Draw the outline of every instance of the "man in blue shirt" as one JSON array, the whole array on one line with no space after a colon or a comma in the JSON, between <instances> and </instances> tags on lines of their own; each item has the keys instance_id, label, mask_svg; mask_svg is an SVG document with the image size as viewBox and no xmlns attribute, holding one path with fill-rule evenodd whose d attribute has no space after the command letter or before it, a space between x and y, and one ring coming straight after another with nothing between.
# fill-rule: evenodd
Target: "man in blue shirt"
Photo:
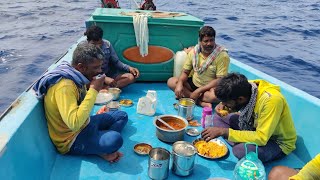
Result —
<instances>
[{"instance_id":1,"label":"man in blue shirt","mask_svg":"<svg viewBox=\"0 0 320 180\"><path fill-rule=\"evenodd\" d=\"M105 84L110 87L116 87L121 88L126 86L134 82L136 78L138 78L140 74L139 70L137 68L131 67L128 65L121 62L118 57L114 49L109 41L102 39L103 35L103 30L99 27L95 25L94 25L87 29L88 30L84 33L87 37L87 41L90 43L100 47L104 53L105 57L104 61L103 62L102 69L106 76L105 80ZM125 73L120 73L122 72L127 72Z\"/></svg>"}]
</instances>

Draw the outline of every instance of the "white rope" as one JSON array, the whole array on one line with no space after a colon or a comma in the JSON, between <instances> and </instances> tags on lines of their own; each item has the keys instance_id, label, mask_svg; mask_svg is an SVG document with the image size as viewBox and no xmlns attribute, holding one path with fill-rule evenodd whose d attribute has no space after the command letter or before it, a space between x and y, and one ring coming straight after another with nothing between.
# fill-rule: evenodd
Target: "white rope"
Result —
<instances>
[{"instance_id":1,"label":"white rope","mask_svg":"<svg viewBox=\"0 0 320 180\"><path fill-rule=\"evenodd\" d=\"M148 44L149 40L148 23L148 16L150 16L149 14L141 13L140 13L133 16L133 22L135 34L136 39L136 43L139 48L140 54L143 57L148 55Z\"/></svg>"}]
</instances>

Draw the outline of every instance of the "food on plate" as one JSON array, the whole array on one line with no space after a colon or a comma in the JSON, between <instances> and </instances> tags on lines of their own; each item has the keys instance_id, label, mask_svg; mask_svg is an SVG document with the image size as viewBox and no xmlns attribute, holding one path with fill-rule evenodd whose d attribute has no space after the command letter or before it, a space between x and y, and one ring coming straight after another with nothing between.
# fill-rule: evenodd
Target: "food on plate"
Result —
<instances>
[{"instance_id":1,"label":"food on plate","mask_svg":"<svg viewBox=\"0 0 320 180\"><path fill-rule=\"evenodd\" d=\"M193 120L189 121L189 126L197 127L201 125L197 120Z\"/></svg>"},{"instance_id":2,"label":"food on plate","mask_svg":"<svg viewBox=\"0 0 320 180\"><path fill-rule=\"evenodd\" d=\"M227 116L229 114L228 110L223 109L219 111L220 115L223 116Z\"/></svg>"},{"instance_id":3,"label":"food on plate","mask_svg":"<svg viewBox=\"0 0 320 180\"><path fill-rule=\"evenodd\" d=\"M224 156L227 152L228 151L227 147L221 144L221 145L216 142L212 141L207 142L203 140L202 140L195 143L195 147L197 148L199 154L206 157L213 158L218 158Z\"/></svg>"},{"instance_id":4,"label":"food on plate","mask_svg":"<svg viewBox=\"0 0 320 180\"><path fill-rule=\"evenodd\" d=\"M133 101L129 99L123 99L119 101L119 104L123 106L129 106L133 105Z\"/></svg>"},{"instance_id":5,"label":"food on plate","mask_svg":"<svg viewBox=\"0 0 320 180\"><path fill-rule=\"evenodd\" d=\"M103 106L98 110L96 114L101 114L109 111L109 109L110 108L106 107L106 105Z\"/></svg>"}]
</instances>

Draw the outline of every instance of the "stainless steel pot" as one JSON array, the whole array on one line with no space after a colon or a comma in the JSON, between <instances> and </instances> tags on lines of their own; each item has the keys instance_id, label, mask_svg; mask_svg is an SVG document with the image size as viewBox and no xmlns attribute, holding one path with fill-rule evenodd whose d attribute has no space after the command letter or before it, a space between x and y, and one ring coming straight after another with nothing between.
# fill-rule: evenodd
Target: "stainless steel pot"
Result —
<instances>
[{"instance_id":1,"label":"stainless steel pot","mask_svg":"<svg viewBox=\"0 0 320 180\"><path fill-rule=\"evenodd\" d=\"M162 179L166 179L168 176L169 167L170 159L170 152L167 150L163 148L153 148L149 153L148 172L149 177L152 179L160 180Z\"/></svg>"},{"instance_id":2,"label":"stainless steel pot","mask_svg":"<svg viewBox=\"0 0 320 180\"><path fill-rule=\"evenodd\" d=\"M159 140L166 142L170 142L170 143L183 140L185 132L185 128L186 129L188 125L188 121L186 119L176 115L162 115L154 118L154 125L156 128L156 136L157 136ZM182 129L176 130L169 130L158 127L160 126L161 122L157 120L158 117L167 122L170 120L176 120L180 123L181 122L184 127Z\"/></svg>"},{"instance_id":3,"label":"stainless steel pot","mask_svg":"<svg viewBox=\"0 0 320 180\"><path fill-rule=\"evenodd\" d=\"M179 100L178 107L178 116L180 116L188 120L188 121L193 119L193 114L195 106L195 101L193 99L189 98L182 98Z\"/></svg>"},{"instance_id":4,"label":"stainless steel pot","mask_svg":"<svg viewBox=\"0 0 320 180\"><path fill-rule=\"evenodd\" d=\"M176 174L180 176L187 176L193 173L195 158L197 151L196 149L191 143L183 141L178 141L174 143L172 147L172 171Z\"/></svg>"}]
</instances>

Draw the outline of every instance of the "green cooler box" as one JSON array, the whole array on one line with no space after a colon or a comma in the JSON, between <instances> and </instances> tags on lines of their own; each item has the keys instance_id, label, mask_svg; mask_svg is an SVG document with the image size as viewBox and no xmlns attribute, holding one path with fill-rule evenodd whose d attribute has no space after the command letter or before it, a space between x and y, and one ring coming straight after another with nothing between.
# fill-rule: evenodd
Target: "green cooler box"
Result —
<instances>
[{"instance_id":1,"label":"green cooler box","mask_svg":"<svg viewBox=\"0 0 320 180\"><path fill-rule=\"evenodd\" d=\"M103 38L108 40L111 42L121 61L133 67L138 68L141 74L139 81L166 81L168 78L173 76L174 54L184 48L195 45L198 40L198 32L205 22L197 18L183 13L161 12L121 9L97 8L90 18L90 19L86 21L86 27L90 27L93 23L102 28L104 32ZM139 52L139 49L136 45L136 40L133 23L133 14L138 12L143 13L151 13L152 16L148 17L149 41L148 56L142 57Z\"/></svg>"}]
</instances>

